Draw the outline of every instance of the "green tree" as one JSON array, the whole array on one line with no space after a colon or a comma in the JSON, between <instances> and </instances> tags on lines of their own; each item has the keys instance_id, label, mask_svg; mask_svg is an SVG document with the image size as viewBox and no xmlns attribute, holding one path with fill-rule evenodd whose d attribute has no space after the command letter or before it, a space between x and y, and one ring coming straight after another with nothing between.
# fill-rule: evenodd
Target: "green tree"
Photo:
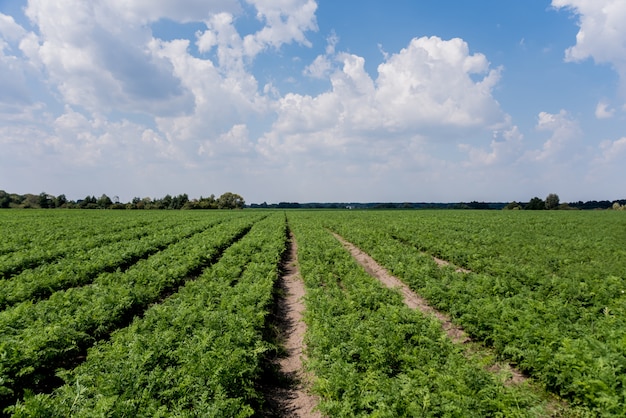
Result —
<instances>
[{"instance_id":1,"label":"green tree","mask_svg":"<svg viewBox=\"0 0 626 418\"><path fill-rule=\"evenodd\" d=\"M96 203L98 207L99 208L108 209L113 203L111 199L105 194L103 194L97 201Z\"/></svg>"},{"instance_id":2,"label":"green tree","mask_svg":"<svg viewBox=\"0 0 626 418\"><path fill-rule=\"evenodd\" d=\"M47 193L43 192L41 194L40 192L38 199L38 203L40 208L48 208L53 206L52 201L49 197Z\"/></svg>"},{"instance_id":3,"label":"green tree","mask_svg":"<svg viewBox=\"0 0 626 418\"><path fill-rule=\"evenodd\" d=\"M509 203L502 209L507 210L518 210L522 209L522 207L518 202L514 201L513 201Z\"/></svg>"},{"instance_id":4,"label":"green tree","mask_svg":"<svg viewBox=\"0 0 626 418\"><path fill-rule=\"evenodd\" d=\"M545 203L541 198L537 197L533 197L530 201L524 208L526 210L541 210L545 209Z\"/></svg>"},{"instance_id":5,"label":"green tree","mask_svg":"<svg viewBox=\"0 0 626 418\"><path fill-rule=\"evenodd\" d=\"M220 209L241 209L244 207L245 203L244 199L240 195L229 192L226 192L219 197L217 201L218 207Z\"/></svg>"},{"instance_id":6,"label":"green tree","mask_svg":"<svg viewBox=\"0 0 626 418\"><path fill-rule=\"evenodd\" d=\"M556 209L558 208L560 199L558 195L553 193L551 193L546 197L545 204L545 209L551 210Z\"/></svg>"},{"instance_id":7,"label":"green tree","mask_svg":"<svg viewBox=\"0 0 626 418\"><path fill-rule=\"evenodd\" d=\"M11 199L10 195L6 192L4 190L0 190L0 208L8 208L10 207Z\"/></svg>"},{"instance_id":8,"label":"green tree","mask_svg":"<svg viewBox=\"0 0 626 418\"><path fill-rule=\"evenodd\" d=\"M63 194L61 194L54 199L54 205L56 208L65 207L63 206L67 204L67 199L65 195Z\"/></svg>"}]
</instances>

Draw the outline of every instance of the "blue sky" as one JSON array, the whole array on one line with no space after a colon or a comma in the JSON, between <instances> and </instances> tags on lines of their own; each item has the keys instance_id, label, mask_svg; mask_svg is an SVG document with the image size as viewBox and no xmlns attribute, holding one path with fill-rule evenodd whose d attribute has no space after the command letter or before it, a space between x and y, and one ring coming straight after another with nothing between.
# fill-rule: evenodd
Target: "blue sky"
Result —
<instances>
[{"instance_id":1,"label":"blue sky","mask_svg":"<svg viewBox=\"0 0 626 418\"><path fill-rule=\"evenodd\" d=\"M625 198L626 121L626 3L622 0L439 1L221 0L62 0L0 1L0 189L17 193L63 193L74 200L89 195L119 196L121 200L185 193L194 198L229 191L241 194L248 202L311 201L523 201L557 192L563 201Z\"/></svg>"}]
</instances>

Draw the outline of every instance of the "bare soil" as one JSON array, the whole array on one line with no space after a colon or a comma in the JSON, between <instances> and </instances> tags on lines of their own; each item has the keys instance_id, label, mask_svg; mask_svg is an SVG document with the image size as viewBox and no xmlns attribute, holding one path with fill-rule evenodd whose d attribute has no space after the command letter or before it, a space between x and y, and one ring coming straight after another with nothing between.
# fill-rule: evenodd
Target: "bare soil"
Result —
<instances>
[{"instance_id":1,"label":"bare soil","mask_svg":"<svg viewBox=\"0 0 626 418\"><path fill-rule=\"evenodd\" d=\"M442 267L452 265L451 263L445 260L432 256L433 260L437 263L438 266ZM456 267L455 271L459 273L470 273L471 271L467 269L460 267Z\"/></svg>"},{"instance_id":2,"label":"bare soil","mask_svg":"<svg viewBox=\"0 0 626 418\"><path fill-rule=\"evenodd\" d=\"M308 392L312 378L305 371L303 367L303 360L305 356L304 334L306 330L306 326L303 320L305 288L297 264L297 246L294 237L290 234L288 255L283 265L283 274L279 281L279 286L283 294L278 301L278 326L281 339L286 353L277 360L277 364L280 383L269 389L268 394L276 416L283 417L320 418L324 416L315 409L319 400Z\"/></svg>"},{"instance_id":3,"label":"bare soil","mask_svg":"<svg viewBox=\"0 0 626 418\"><path fill-rule=\"evenodd\" d=\"M378 279L389 288L398 289L403 296L405 304L412 309L417 309L427 315L434 316L441 324L448 337L456 344L467 344L466 355L495 358L495 355L486 348L473 343L462 327L452 323L450 317L429 305L426 300L410 289L407 285L391 274L366 253L334 232L333 234L370 275ZM528 379L523 373L511 365L506 363L494 362L486 366L489 371L507 376L506 383L516 385L527 381ZM434 258L440 266L451 264L446 261ZM469 273L468 270L458 268L456 272Z\"/></svg>"}]
</instances>

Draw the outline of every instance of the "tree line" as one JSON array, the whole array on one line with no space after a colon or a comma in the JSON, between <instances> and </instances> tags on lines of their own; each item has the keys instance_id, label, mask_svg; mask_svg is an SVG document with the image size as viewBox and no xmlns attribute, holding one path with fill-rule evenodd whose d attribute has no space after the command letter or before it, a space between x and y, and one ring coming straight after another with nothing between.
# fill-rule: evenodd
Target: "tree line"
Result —
<instances>
[{"instance_id":1,"label":"tree line","mask_svg":"<svg viewBox=\"0 0 626 418\"><path fill-rule=\"evenodd\" d=\"M533 197L528 203L519 203L514 201L507 204L503 209L508 210L564 210L579 209L586 210L601 209L626 210L626 199L613 201L606 200L598 201L581 201L565 203L560 203L559 195L552 193L547 196L545 200L538 197Z\"/></svg>"},{"instance_id":2,"label":"tree line","mask_svg":"<svg viewBox=\"0 0 626 418\"><path fill-rule=\"evenodd\" d=\"M601 209L626 210L626 199L613 201L609 200L561 203L558 195L554 193L549 194L545 199L534 197L528 202L480 202L476 201L451 203L423 202L412 203L408 202L396 203L392 202L348 203L333 202L323 203L306 203L290 202L251 204L246 206L244 199L238 194L227 192L218 197L212 194L208 197L201 197L197 199L190 199L187 194L180 194L176 196L167 195L161 198L137 197L126 203L120 202L117 196L110 197L104 194L99 197L89 196L75 201L69 199L63 194L55 196L43 192L38 195L30 194L10 194L0 189L0 208L36 208L123 209L240 209L245 207L267 209L452 209L507 210L553 210L580 209L584 210Z\"/></svg>"},{"instance_id":3,"label":"tree line","mask_svg":"<svg viewBox=\"0 0 626 418\"><path fill-rule=\"evenodd\" d=\"M0 208L22 208L51 209L57 208L76 209L127 209L136 210L149 209L164 210L197 209L242 209L245 205L245 200L239 194L227 192L216 198L212 193L209 197L201 197L197 199L190 199L187 194L180 194L176 196L167 195L161 198L135 197L129 202L122 203L117 196L110 197L104 194L97 198L89 195L82 199L70 200L63 194L55 196L43 192L37 195L31 194L10 194L0 189Z\"/></svg>"}]
</instances>

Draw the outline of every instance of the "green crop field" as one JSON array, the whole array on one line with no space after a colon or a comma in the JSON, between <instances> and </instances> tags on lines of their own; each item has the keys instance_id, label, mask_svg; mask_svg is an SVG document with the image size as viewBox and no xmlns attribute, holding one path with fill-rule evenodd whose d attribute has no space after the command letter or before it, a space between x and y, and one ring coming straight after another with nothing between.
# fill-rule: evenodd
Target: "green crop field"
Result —
<instances>
[{"instance_id":1,"label":"green crop field","mask_svg":"<svg viewBox=\"0 0 626 418\"><path fill-rule=\"evenodd\" d=\"M266 388L273 358L282 354L274 329L281 265L293 234L301 277L305 285L306 367L312 378L311 391L318 396L320 409L326 416L459 416L626 416L626 218L621 211L262 211L79 211L0 211L0 373L0 408L4 415L21 417L96 416L264 416L268 410ZM398 291L387 288L358 264L332 233L336 233L361 249L469 333L475 351L482 347L488 355L470 355L467 345L451 342L436 319L405 306ZM496 361L511 364L530 378L522 384L512 384L505 372L495 372L488 366ZM441 268L433 257L453 263Z\"/></svg>"}]
</instances>

